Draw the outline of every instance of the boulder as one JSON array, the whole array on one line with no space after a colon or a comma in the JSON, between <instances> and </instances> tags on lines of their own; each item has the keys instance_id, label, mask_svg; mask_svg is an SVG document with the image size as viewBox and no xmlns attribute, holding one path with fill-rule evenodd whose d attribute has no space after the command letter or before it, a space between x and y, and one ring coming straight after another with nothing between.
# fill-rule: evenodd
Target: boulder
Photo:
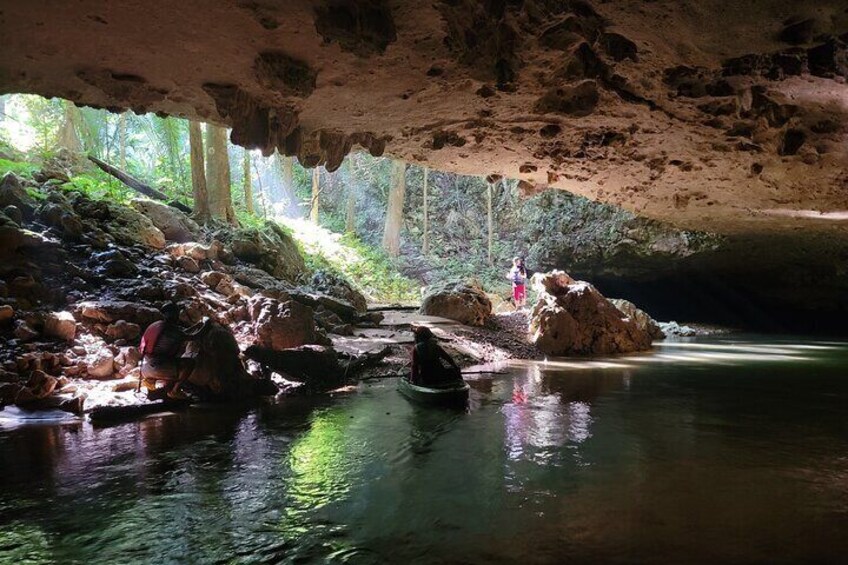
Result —
<instances>
[{"instance_id":1,"label":"boulder","mask_svg":"<svg viewBox=\"0 0 848 565\"><path fill-rule=\"evenodd\" d=\"M185 255L177 258L176 262L179 267L189 273L198 273L200 270L200 266L197 261L197 260L189 256Z\"/></svg>"},{"instance_id":2,"label":"boulder","mask_svg":"<svg viewBox=\"0 0 848 565\"><path fill-rule=\"evenodd\" d=\"M20 211L24 218L32 218L36 207L37 203L26 191L20 178L10 172L5 174L0 182L0 208L8 206L14 206Z\"/></svg>"},{"instance_id":3,"label":"boulder","mask_svg":"<svg viewBox=\"0 0 848 565\"><path fill-rule=\"evenodd\" d=\"M235 257L252 264L266 271L275 277L292 282L297 281L306 269L303 259L296 244L290 235L278 225L272 222L266 222L262 228L245 228L237 230L232 235L230 246Z\"/></svg>"},{"instance_id":4,"label":"boulder","mask_svg":"<svg viewBox=\"0 0 848 565\"><path fill-rule=\"evenodd\" d=\"M425 315L438 316L454 320L470 326L483 326L492 313L492 303L477 281L452 282L431 286L422 302L420 312Z\"/></svg>"},{"instance_id":5,"label":"boulder","mask_svg":"<svg viewBox=\"0 0 848 565\"><path fill-rule=\"evenodd\" d=\"M20 209L13 205L8 205L3 208L3 214L14 223L19 226L23 223L23 214Z\"/></svg>"},{"instance_id":6,"label":"boulder","mask_svg":"<svg viewBox=\"0 0 848 565\"><path fill-rule=\"evenodd\" d=\"M96 322L111 323L122 320L146 326L155 321L162 319L161 313L156 309L133 302L114 300L102 300L98 301L86 301L78 303L74 312L77 317L82 319Z\"/></svg>"},{"instance_id":7,"label":"boulder","mask_svg":"<svg viewBox=\"0 0 848 565\"><path fill-rule=\"evenodd\" d=\"M560 271L555 271L538 278L536 289L539 293L538 300L532 311L529 327L529 340L543 353L549 355L616 354L649 349L652 341L651 335L634 321L626 316L589 283L582 281L575 281Z\"/></svg>"},{"instance_id":8,"label":"boulder","mask_svg":"<svg viewBox=\"0 0 848 565\"><path fill-rule=\"evenodd\" d=\"M148 199L133 199L130 205L136 210L148 217L156 228L162 232L167 240L183 243L197 240L201 230L200 226L180 210L164 203Z\"/></svg>"},{"instance_id":9,"label":"boulder","mask_svg":"<svg viewBox=\"0 0 848 565\"><path fill-rule=\"evenodd\" d=\"M32 254L39 253L49 253L54 256L61 251L57 241L42 235L20 227L11 220L4 214L0 214L0 258L9 257L20 251ZM46 259L47 255L42 255L41 259Z\"/></svg>"},{"instance_id":10,"label":"boulder","mask_svg":"<svg viewBox=\"0 0 848 565\"><path fill-rule=\"evenodd\" d=\"M10 322L14 316L15 312L12 306L8 305L0 305L0 324L6 324Z\"/></svg>"},{"instance_id":11,"label":"boulder","mask_svg":"<svg viewBox=\"0 0 848 565\"><path fill-rule=\"evenodd\" d=\"M107 337L113 340L133 340L139 337L141 332L140 327L138 324L127 322L124 320L119 320L114 323L107 326L105 333Z\"/></svg>"},{"instance_id":12,"label":"boulder","mask_svg":"<svg viewBox=\"0 0 848 565\"><path fill-rule=\"evenodd\" d=\"M100 253L94 254L91 260L92 264L96 265L96 271L98 274L108 278L128 278L138 274L138 269L135 264L128 259L123 253L116 249L112 249Z\"/></svg>"},{"instance_id":13,"label":"boulder","mask_svg":"<svg viewBox=\"0 0 848 565\"><path fill-rule=\"evenodd\" d=\"M15 327L13 334L17 339L23 342L30 341L39 336L38 332L31 327L28 323L23 320L17 320L15 323Z\"/></svg>"},{"instance_id":14,"label":"boulder","mask_svg":"<svg viewBox=\"0 0 848 565\"><path fill-rule=\"evenodd\" d=\"M340 300L353 306L358 313L364 313L367 308L367 301L364 295L354 287L349 281L335 273L319 270L314 273L309 286L324 294Z\"/></svg>"},{"instance_id":15,"label":"boulder","mask_svg":"<svg viewBox=\"0 0 848 565\"><path fill-rule=\"evenodd\" d=\"M268 369L286 376L295 381L304 383L306 390L313 392L329 390L336 388L344 384L346 371L344 365L339 361L336 351L330 347L311 345L277 351L253 345L245 349L245 356L259 363Z\"/></svg>"},{"instance_id":16,"label":"boulder","mask_svg":"<svg viewBox=\"0 0 848 565\"><path fill-rule=\"evenodd\" d=\"M611 303L630 319L636 323L639 328L645 331L655 340L665 338L665 334L659 324L649 315L631 302L624 299L609 299Z\"/></svg>"},{"instance_id":17,"label":"boulder","mask_svg":"<svg viewBox=\"0 0 848 565\"><path fill-rule=\"evenodd\" d=\"M76 335L76 323L72 313L65 311L53 312L46 315L44 321L44 336L50 337L66 341L73 341Z\"/></svg>"},{"instance_id":18,"label":"boulder","mask_svg":"<svg viewBox=\"0 0 848 565\"><path fill-rule=\"evenodd\" d=\"M38 211L38 218L47 225L60 231L65 237L75 240L80 238L85 230L82 221L64 197L57 193L51 193L49 199Z\"/></svg>"},{"instance_id":19,"label":"boulder","mask_svg":"<svg viewBox=\"0 0 848 565\"><path fill-rule=\"evenodd\" d=\"M279 281L265 271L257 268L243 265L236 265L230 269L233 274L233 278L238 282L254 289L282 289L284 285Z\"/></svg>"},{"instance_id":20,"label":"boulder","mask_svg":"<svg viewBox=\"0 0 848 565\"><path fill-rule=\"evenodd\" d=\"M122 245L134 245L138 244L148 247L159 249L164 248L166 242L164 234L154 225L148 217L129 207L106 200L92 200L79 193L75 193L72 199L72 204L77 214L88 222L92 222Z\"/></svg>"},{"instance_id":21,"label":"boulder","mask_svg":"<svg viewBox=\"0 0 848 565\"><path fill-rule=\"evenodd\" d=\"M248 300L248 309L252 323L252 332L254 336L254 344L272 350L279 350L296 347L307 344L319 344L325 342L326 338L317 331L312 309L296 301L281 302L277 300L260 296L256 296Z\"/></svg>"},{"instance_id":22,"label":"boulder","mask_svg":"<svg viewBox=\"0 0 848 565\"><path fill-rule=\"evenodd\" d=\"M87 360L87 372L90 377L96 379L107 379L112 377L115 368L114 357L112 353L106 349L102 349Z\"/></svg>"},{"instance_id":23,"label":"boulder","mask_svg":"<svg viewBox=\"0 0 848 565\"><path fill-rule=\"evenodd\" d=\"M252 378L245 369L240 357L239 345L229 328L213 322L199 342L191 342L190 347L197 352L195 369L188 378L189 389L203 397L209 396L218 399L226 399L230 400L263 394L273 394L277 391L275 387L268 388L268 382Z\"/></svg>"}]
</instances>

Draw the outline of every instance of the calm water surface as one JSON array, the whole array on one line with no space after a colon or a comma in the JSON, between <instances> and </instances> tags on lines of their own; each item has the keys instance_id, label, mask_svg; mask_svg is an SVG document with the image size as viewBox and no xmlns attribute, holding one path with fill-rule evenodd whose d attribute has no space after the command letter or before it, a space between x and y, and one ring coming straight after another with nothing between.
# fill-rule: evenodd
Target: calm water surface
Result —
<instances>
[{"instance_id":1,"label":"calm water surface","mask_svg":"<svg viewBox=\"0 0 848 565\"><path fill-rule=\"evenodd\" d=\"M508 374L475 379L468 413L414 407L397 394L393 380L361 385L356 393L236 411L204 408L112 427L33 425L0 428L0 563L412 563L591 562L656 563L844 562L848 553L848 346L838 342L737 336L662 344L653 353L615 359L508 366Z\"/></svg>"}]
</instances>

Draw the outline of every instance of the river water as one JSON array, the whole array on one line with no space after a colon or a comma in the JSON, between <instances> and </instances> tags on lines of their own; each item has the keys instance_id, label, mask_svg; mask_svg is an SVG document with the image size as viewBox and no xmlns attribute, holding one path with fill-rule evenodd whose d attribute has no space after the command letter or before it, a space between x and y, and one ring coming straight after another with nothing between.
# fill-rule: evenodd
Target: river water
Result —
<instances>
[{"instance_id":1,"label":"river water","mask_svg":"<svg viewBox=\"0 0 848 565\"><path fill-rule=\"evenodd\" d=\"M836 342L756 336L726 336L667 343L646 354L610 359L521 364L502 368L507 374L474 378L468 412L416 407L397 394L393 380L362 384L357 391L320 399L297 399L240 410L201 408L105 428L86 424L7 426L0 430L0 563L442 563L607 563L742 563L843 562L848 554L848 345Z\"/></svg>"}]
</instances>

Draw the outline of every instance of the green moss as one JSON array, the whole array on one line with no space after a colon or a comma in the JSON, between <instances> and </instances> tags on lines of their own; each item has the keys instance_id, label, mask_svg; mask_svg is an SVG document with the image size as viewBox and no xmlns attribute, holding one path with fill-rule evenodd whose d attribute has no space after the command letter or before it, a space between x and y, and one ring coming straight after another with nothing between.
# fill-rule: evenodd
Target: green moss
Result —
<instances>
[{"instance_id":1,"label":"green moss","mask_svg":"<svg viewBox=\"0 0 848 565\"><path fill-rule=\"evenodd\" d=\"M346 246L352 249L360 260L346 261L333 266L339 270L348 278L369 289L376 300L390 302L416 302L420 299L419 284L400 273L397 267L392 261L382 250L374 248L364 243L352 234L344 234L340 241Z\"/></svg>"},{"instance_id":2,"label":"green moss","mask_svg":"<svg viewBox=\"0 0 848 565\"><path fill-rule=\"evenodd\" d=\"M134 194L120 182L116 181L101 171L94 171L72 177L69 182L63 184L62 189L70 191L78 191L95 200L107 199L124 204L128 203L131 198Z\"/></svg>"},{"instance_id":3,"label":"green moss","mask_svg":"<svg viewBox=\"0 0 848 565\"><path fill-rule=\"evenodd\" d=\"M0 158L0 177L9 172L11 172L19 176L26 178L31 178L34 172L38 170L38 166L32 163L27 162L13 161Z\"/></svg>"}]
</instances>

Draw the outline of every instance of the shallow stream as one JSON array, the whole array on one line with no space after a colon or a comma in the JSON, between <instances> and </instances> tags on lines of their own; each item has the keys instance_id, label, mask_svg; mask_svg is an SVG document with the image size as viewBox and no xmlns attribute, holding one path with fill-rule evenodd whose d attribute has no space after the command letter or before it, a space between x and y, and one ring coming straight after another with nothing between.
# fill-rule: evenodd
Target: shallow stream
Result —
<instances>
[{"instance_id":1,"label":"shallow stream","mask_svg":"<svg viewBox=\"0 0 848 565\"><path fill-rule=\"evenodd\" d=\"M10 426L7 420L0 432L0 563L276 563L280 562L397 563L534 563L595 562L657 563L840 562L848 555L848 345L837 342L755 336L725 336L659 344L652 353L612 359L522 364L503 368L508 374L474 378L469 412L415 407L399 395L392 380L361 384L357 392L237 410L204 407L107 428L83 424Z\"/></svg>"}]
</instances>

